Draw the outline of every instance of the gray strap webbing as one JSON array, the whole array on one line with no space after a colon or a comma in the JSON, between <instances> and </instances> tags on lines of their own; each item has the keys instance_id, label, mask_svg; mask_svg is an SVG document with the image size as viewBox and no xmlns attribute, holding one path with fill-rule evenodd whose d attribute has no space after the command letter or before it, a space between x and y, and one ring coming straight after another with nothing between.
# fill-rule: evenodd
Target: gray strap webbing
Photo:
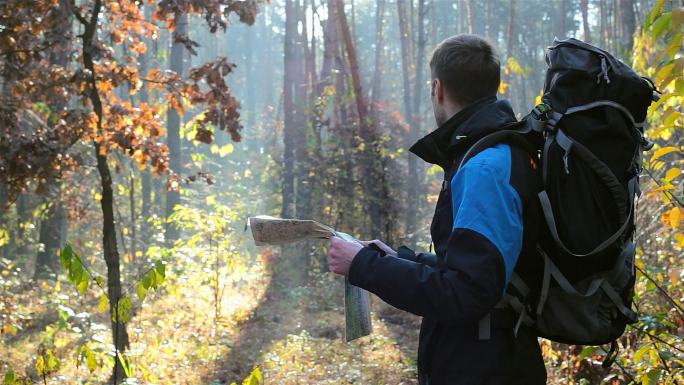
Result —
<instances>
[{"instance_id":1,"label":"gray strap webbing","mask_svg":"<svg viewBox=\"0 0 684 385\"><path fill-rule=\"evenodd\" d=\"M570 152L571 148L572 148L573 140L568 137L564 132L564 131L559 129L556 133L556 141L561 148L566 152L566 154Z\"/></svg>"},{"instance_id":2,"label":"gray strap webbing","mask_svg":"<svg viewBox=\"0 0 684 385\"><path fill-rule=\"evenodd\" d=\"M620 311L627 319L631 321L635 321L638 317L636 313L630 309L626 307L624 303L618 294L615 290L609 283L604 281L601 286L603 290Z\"/></svg>"},{"instance_id":3,"label":"gray strap webbing","mask_svg":"<svg viewBox=\"0 0 684 385\"><path fill-rule=\"evenodd\" d=\"M605 280L602 278L598 278L591 281L587 289L584 293L579 292L567 279L549 257L545 255L545 264L549 265L550 274L561 288L566 292L576 296L585 297L589 297L595 294L601 286Z\"/></svg>"},{"instance_id":4,"label":"gray strap webbing","mask_svg":"<svg viewBox=\"0 0 684 385\"><path fill-rule=\"evenodd\" d=\"M520 293L522 297L526 297L528 294L530 290L529 288L522 279L519 275L514 272L513 272L511 277L510 284Z\"/></svg>"},{"instance_id":5,"label":"gray strap webbing","mask_svg":"<svg viewBox=\"0 0 684 385\"><path fill-rule=\"evenodd\" d=\"M617 109L624 113L627 117L633 126L639 128L643 127L645 122L636 122L633 116L629 110L621 104L608 100L600 100L597 101L578 106L572 107L566 110L564 115L568 115L579 112L585 111L599 107L606 106L612 107Z\"/></svg>"},{"instance_id":6,"label":"gray strap webbing","mask_svg":"<svg viewBox=\"0 0 684 385\"><path fill-rule=\"evenodd\" d=\"M542 155L542 177L543 185L545 186L547 185L548 167L549 169L548 153L551 145L555 139L555 134L549 133L545 140Z\"/></svg>"},{"instance_id":7,"label":"gray strap webbing","mask_svg":"<svg viewBox=\"0 0 684 385\"><path fill-rule=\"evenodd\" d=\"M541 292L537 309L537 316L540 316L543 310L545 304L548 297L551 277L553 277L560 288L566 292L581 297L589 297L595 294L601 286L605 280L601 278L598 278L591 281L587 289L584 293L579 292L567 279L544 251L539 248L538 249L544 259L544 268Z\"/></svg>"},{"instance_id":8,"label":"gray strap webbing","mask_svg":"<svg viewBox=\"0 0 684 385\"><path fill-rule=\"evenodd\" d=\"M478 331L478 336L479 340L489 340L491 337L491 314L486 314L479 322L478 327L479 333Z\"/></svg>"},{"instance_id":9,"label":"gray strap webbing","mask_svg":"<svg viewBox=\"0 0 684 385\"><path fill-rule=\"evenodd\" d=\"M577 254L570 251L561 240L558 232L552 208L549 198L546 191L541 191L538 195L549 230L556 244L566 253L575 257L582 258L594 255L602 251L611 245L622 235L629 225L632 213L633 201L633 197L630 195L630 204L628 214L626 219L620 228L612 235L588 253L584 254Z\"/></svg>"},{"instance_id":10,"label":"gray strap webbing","mask_svg":"<svg viewBox=\"0 0 684 385\"><path fill-rule=\"evenodd\" d=\"M545 121L539 120L532 118L528 118L526 121L528 128L527 132L528 131L543 132L545 127L546 123Z\"/></svg>"},{"instance_id":11,"label":"gray strap webbing","mask_svg":"<svg viewBox=\"0 0 684 385\"><path fill-rule=\"evenodd\" d=\"M554 128L563 117L565 115L555 111L552 111L546 123L549 127Z\"/></svg>"},{"instance_id":12,"label":"gray strap webbing","mask_svg":"<svg viewBox=\"0 0 684 385\"><path fill-rule=\"evenodd\" d=\"M551 275L550 271L550 267L546 261L550 260L544 251L538 245L537 249L544 258L544 269L541 290L538 305L536 310L538 318L541 314L548 296Z\"/></svg>"}]
</instances>

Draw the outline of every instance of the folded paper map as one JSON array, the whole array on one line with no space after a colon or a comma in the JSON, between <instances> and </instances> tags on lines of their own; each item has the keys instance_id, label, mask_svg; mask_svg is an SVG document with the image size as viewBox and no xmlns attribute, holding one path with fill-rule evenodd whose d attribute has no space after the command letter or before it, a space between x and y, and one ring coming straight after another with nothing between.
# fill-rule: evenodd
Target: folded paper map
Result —
<instances>
[{"instance_id":1,"label":"folded paper map","mask_svg":"<svg viewBox=\"0 0 684 385\"><path fill-rule=\"evenodd\" d=\"M266 216L258 216L248 218L248 225L251 230L256 245L280 245L308 239L328 239L334 235L347 241L358 242L355 238L345 233L338 232L327 226L312 220L282 219ZM368 292L349 283L345 277L345 297L346 341L350 341L370 334L372 330L370 315L370 301Z\"/></svg>"}]
</instances>

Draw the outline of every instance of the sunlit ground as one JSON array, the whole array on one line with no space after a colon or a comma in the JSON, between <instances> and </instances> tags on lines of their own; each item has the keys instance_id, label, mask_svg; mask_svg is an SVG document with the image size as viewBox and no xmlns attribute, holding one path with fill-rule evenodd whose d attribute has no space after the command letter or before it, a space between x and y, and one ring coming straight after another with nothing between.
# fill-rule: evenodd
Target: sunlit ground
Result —
<instances>
[{"instance_id":1,"label":"sunlit ground","mask_svg":"<svg viewBox=\"0 0 684 385\"><path fill-rule=\"evenodd\" d=\"M249 268L242 268L221 278L223 289L218 319L214 299L215 291L210 282L200 285L203 268L187 269L181 277L170 271L162 290L150 294L128 325L131 346L128 352L134 377L127 382L145 384L240 384L257 366L263 374L265 384L416 384L414 355L418 328L417 319L397 312L376 300L374 304L374 335L348 343L344 341L342 286L341 278L319 272L306 287L284 290L271 283L271 274L259 263ZM41 382L35 367L37 356L47 346L52 346L59 365L44 381L49 384L92 384L106 382L111 369L111 362L105 354L110 335L106 316L97 310L98 305L94 293L79 298L71 283L43 281L36 288L27 284L24 291L10 294L17 304L17 313L26 315L21 328L11 335L3 335L0 345L0 359L17 373ZM77 357L80 347L85 343L95 353L96 361L90 369L85 356Z\"/></svg>"}]
</instances>

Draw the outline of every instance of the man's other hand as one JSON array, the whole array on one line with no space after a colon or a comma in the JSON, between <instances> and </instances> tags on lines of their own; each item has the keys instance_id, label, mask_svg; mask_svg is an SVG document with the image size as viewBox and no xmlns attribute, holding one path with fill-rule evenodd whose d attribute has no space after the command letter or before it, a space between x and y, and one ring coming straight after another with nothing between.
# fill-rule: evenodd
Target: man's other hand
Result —
<instances>
[{"instance_id":1,"label":"man's other hand","mask_svg":"<svg viewBox=\"0 0 684 385\"><path fill-rule=\"evenodd\" d=\"M357 253L364 247L356 242L349 242L334 236L330 238L331 242L331 246L328 252L327 257L330 270L334 273L347 276L352 262Z\"/></svg>"},{"instance_id":2,"label":"man's other hand","mask_svg":"<svg viewBox=\"0 0 684 385\"><path fill-rule=\"evenodd\" d=\"M388 255L396 257L397 256L397 252L383 242L379 240L374 240L370 241L361 241L359 242L365 246L369 246L370 244L374 244Z\"/></svg>"}]
</instances>

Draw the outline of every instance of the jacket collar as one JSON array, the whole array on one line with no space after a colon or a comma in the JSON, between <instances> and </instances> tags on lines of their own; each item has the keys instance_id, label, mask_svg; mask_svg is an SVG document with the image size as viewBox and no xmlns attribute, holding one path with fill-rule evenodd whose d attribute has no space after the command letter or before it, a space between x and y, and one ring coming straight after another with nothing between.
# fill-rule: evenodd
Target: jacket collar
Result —
<instances>
[{"instance_id":1,"label":"jacket collar","mask_svg":"<svg viewBox=\"0 0 684 385\"><path fill-rule=\"evenodd\" d=\"M439 127L416 142L409 150L426 162L439 165L445 170L449 168L457 157L480 138L497 130L502 126L516 121L511 105L507 100L499 99L494 95L477 100L454 115Z\"/></svg>"}]
</instances>

